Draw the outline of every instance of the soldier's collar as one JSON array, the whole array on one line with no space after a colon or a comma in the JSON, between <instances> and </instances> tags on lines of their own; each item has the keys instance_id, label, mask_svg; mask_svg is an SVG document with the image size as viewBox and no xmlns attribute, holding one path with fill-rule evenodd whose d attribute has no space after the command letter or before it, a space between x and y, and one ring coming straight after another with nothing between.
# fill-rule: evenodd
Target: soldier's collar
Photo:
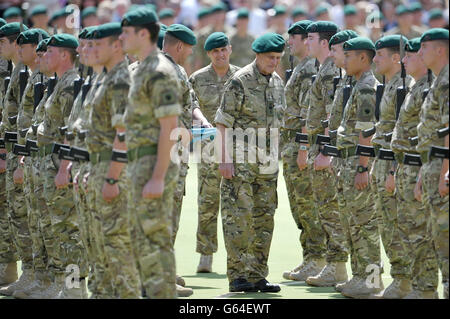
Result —
<instances>
[{"instance_id":1,"label":"soldier's collar","mask_svg":"<svg viewBox=\"0 0 450 319\"><path fill-rule=\"evenodd\" d=\"M254 60L252 64L253 69L256 76L257 81L259 84L263 84L266 85L269 83L272 76L271 74L268 80L267 77L260 73L260 72L256 64L256 60Z\"/></svg>"}]
</instances>

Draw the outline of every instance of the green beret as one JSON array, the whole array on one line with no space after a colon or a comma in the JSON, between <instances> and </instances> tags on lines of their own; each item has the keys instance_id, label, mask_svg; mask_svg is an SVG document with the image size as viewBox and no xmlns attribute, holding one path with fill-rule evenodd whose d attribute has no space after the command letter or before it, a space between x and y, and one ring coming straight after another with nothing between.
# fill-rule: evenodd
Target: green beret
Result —
<instances>
[{"instance_id":1,"label":"green beret","mask_svg":"<svg viewBox=\"0 0 450 319\"><path fill-rule=\"evenodd\" d=\"M378 10L376 10L374 11L368 15L367 20L372 23L376 22L374 21L384 20L385 17L384 16L382 12Z\"/></svg>"},{"instance_id":2,"label":"green beret","mask_svg":"<svg viewBox=\"0 0 450 319\"><path fill-rule=\"evenodd\" d=\"M47 46L48 42L50 39L51 38L46 38L48 39L45 39L39 42L39 43L36 48L36 52L43 52L47 51Z\"/></svg>"},{"instance_id":3,"label":"green beret","mask_svg":"<svg viewBox=\"0 0 450 319\"><path fill-rule=\"evenodd\" d=\"M355 15L357 14L357 10L355 6L350 4L349 5L345 5L344 8L344 15L346 16Z\"/></svg>"},{"instance_id":4,"label":"green beret","mask_svg":"<svg viewBox=\"0 0 450 319\"><path fill-rule=\"evenodd\" d=\"M422 11L422 6L420 2L418 1L415 2L411 4L409 10L410 8L410 12L415 12Z\"/></svg>"},{"instance_id":5,"label":"green beret","mask_svg":"<svg viewBox=\"0 0 450 319\"><path fill-rule=\"evenodd\" d=\"M273 17L274 15L275 17L281 15L286 14L287 8L283 5L276 5L272 8L274 11Z\"/></svg>"},{"instance_id":6,"label":"green beret","mask_svg":"<svg viewBox=\"0 0 450 319\"><path fill-rule=\"evenodd\" d=\"M331 50L331 46L346 42L347 41L351 39L355 38L359 36L355 31L351 30L345 30L337 33L333 36L331 38L329 42L329 47Z\"/></svg>"},{"instance_id":7,"label":"green beret","mask_svg":"<svg viewBox=\"0 0 450 319\"><path fill-rule=\"evenodd\" d=\"M207 52L216 48L221 48L226 46L229 44L229 40L227 36L222 32L215 32L211 34L210 34L206 40L204 46L204 48Z\"/></svg>"},{"instance_id":8,"label":"green beret","mask_svg":"<svg viewBox=\"0 0 450 319\"><path fill-rule=\"evenodd\" d=\"M78 36L79 39L87 39L89 32L97 28L97 26L89 26L91 27L86 27L82 29Z\"/></svg>"},{"instance_id":9,"label":"green beret","mask_svg":"<svg viewBox=\"0 0 450 319\"><path fill-rule=\"evenodd\" d=\"M301 20L291 25L291 26L288 30L288 34L302 34L307 35L307 29L310 24L314 22L313 21L307 20Z\"/></svg>"},{"instance_id":10,"label":"green beret","mask_svg":"<svg viewBox=\"0 0 450 319\"><path fill-rule=\"evenodd\" d=\"M327 12L328 12L328 7L324 6L320 6L318 7L317 7L314 13L316 17L321 15Z\"/></svg>"},{"instance_id":11,"label":"green beret","mask_svg":"<svg viewBox=\"0 0 450 319\"><path fill-rule=\"evenodd\" d=\"M438 19L443 18L443 12L442 10L438 8L435 8L429 11L429 20Z\"/></svg>"},{"instance_id":12,"label":"green beret","mask_svg":"<svg viewBox=\"0 0 450 319\"><path fill-rule=\"evenodd\" d=\"M449 40L449 30L441 28L435 28L431 29L422 34L421 39L421 43L423 42L437 40ZM1 33L1 28L0 31Z\"/></svg>"},{"instance_id":13,"label":"green beret","mask_svg":"<svg viewBox=\"0 0 450 319\"><path fill-rule=\"evenodd\" d=\"M6 9L3 14L3 18L6 19L10 18L17 17L21 16L22 12L20 8L16 7L11 7L7 9Z\"/></svg>"},{"instance_id":14,"label":"green beret","mask_svg":"<svg viewBox=\"0 0 450 319\"><path fill-rule=\"evenodd\" d=\"M162 50L163 46L163 42L164 38L167 28L167 26L161 23L160 25L160 29L159 31L157 45L160 50Z\"/></svg>"},{"instance_id":15,"label":"green beret","mask_svg":"<svg viewBox=\"0 0 450 319\"><path fill-rule=\"evenodd\" d=\"M361 50L366 50L373 51L375 54L375 46L372 41L368 38L364 37L358 37L350 39L344 43L343 47L344 51Z\"/></svg>"},{"instance_id":16,"label":"green beret","mask_svg":"<svg viewBox=\"0 0 450 319\"><path fill-rule=\"evenodd\" d=\"M295 7L292 11L292 17L295 17L301 15L307 15L307 14L306 10L301 7Z\"/></svg>"},{"instance_id":17,"label":"green beret","mask_svg":"<svg viewBox=\"0 0 450 319\"><path fill-rule=\"evenodd\" d=\"M121 23L117 22L110 22L112 23L107 23L97 26L96 31L95 29L92 33L92 39L100 39L112 36L116 36L121 34L122 32Z\"/></svg>"},{"instance_id":18,"label":"green beret","mask_svg":"<svg viewBox=\"0 0 450 319\"><path fill-rule=\"evenodd\" d=\"M166 33L167 33L175 37L183 42L188 44L191 45L195 45L197 42L196 38L192 30L185 26L181 24L172 24L167 28Z\"/></svg>"},{"instance_id":19,"label":"green beret","mask_svg":"<svg viewBox=\"0 0 450 319\"><path fill-rule=\"evenodd\" d=\"M246 18L250 17L249 16L249 10L246 8L240 8L237 13L237 19Z\"/></svg>"},{"instance_id":20,"label":"green beret","mask_svg":"<svg viewBox=\"0 0 450 319\"><path fill-rule=\"evenodd\" d=\"M420 50L421 42L421 38L419 37L415 37L417 38L410 39L405 46L405 50L408 52L417 52Z\"/></svg>"},{"instance_id":21,"label":"green beret","mask_svg":"<svg viewBox=\"0 0 450 319\"><path fill-rule=\"evenodd\" d=\"M159 19L167 18L170 17L174 17L175 15L175 13L173 9L169 8L165 8L158 12Z\"/></svg>"},{"instance_id":22,"label":"green beret","mask_svg":"<svg viewBox=\"0 0 450 319\"><path fill-rule=\"evenodd\" d=\"M252 50L257 53L275 52L279 52L279 53L283 52L283 51L285 47L285 40L281 35L274 33L267 33L257 38L252 44Z\"/></svg>"},{"instance_id":23,"label":"green beret","mask_svg":"<svg viewBox=\"0 0 450 319\"><path fill-rule=\"evenodd\" d=\"M408 13L411 13L410 9L404 5L398 5L395 10L395 14L398 16Z\"/></svg>"},{"instance_id":24,"label":"green beret","mask_svg":"<svg viewBox=\"0 0 450 319\"><path fill-rule=\"evenodd\" d=\"M307 31L309 33L317 33L332 32L336 33L339 31L339 27L334 23L329 21L317 21L312 23L308 26Z\"/></svg>"},{"instance_id":25,"label":"green beret","mask_svg":"<svg viewBox=\"0 0 450 319\"><path fill-rule=\"evenodd\" d=\"M83 19L87 17L92 15L96 15L97 13L97 8L93 6L91 6L82 10L81 15L81 19Z\"/></svg>"},{"instance_id":26,"label":"green beret","mask_svg":"<svg viewBox=\"0 0 450 319\"><path fill-rule=\"evenodd\" d=\"M212 13L217 13L215 12L225 11L225 13L228 9L228 8L221 0L219 3L213 6L212 5L211 12Z\"/></svg>"},{"instance_id":27,"label":"green beret","mask_svg":"<svg viewBox=\"0 0 450 319\"><path fill-rule=\"evenodd\" d=\"M211 11L209 7L204 7L199 10L198 15L197 14L198 19L200 19L209 15L210 13L211 15Z\"/></svg>"},{"instance_id":28,"label":"green beret","mask_svg":"<svg viewBox=\"0 0 450 319\"><path fill-rule=\"evenodd\" d=\"M32 10L30 14L30 17L32 17L36 15L45 14L47 14L47 7L43 5L36 5Z\"/></svg>"},{"instance_id":29,"label":"green beret","mask_svg":"<svg viewBox=\"0 0 450 319\"><path fill-rule=\"evenodd\" d=\"M11 22L13 23L8 23L1 27L0 30L0 38L9 36L17 34L18 35L22 32L28 30L28 28L27 26L22 24L23 30L21 30L21 23L19 22Z\"/></svg>"},{"instance_id":30,"label":"green beret","mask_svg":"<svg viewBox=\"0 0 450 319\"><path fill-rule=\"evenodd\" d=\"M0 18L0 28L6 24L8 23L2 18Z\"/></svg>"},{"instance_id":31,"label":"green beret","mask_svg":"<svg viewBox=\"0 0 450 319\"><path fill-rule=\"evenodd\" d=\"M123 16L122 21L122 27L131 26L139 26L145 24L154 23L158 21L158 17L154 11L147 8L139 8L128 12Z\"/></svg>"},{"instance_id":32,"label":"green beret","mask_svg":"<svg viewBox=\"0 0 450 319\"><path fill-rule=\"evenodd\" d=\"M85 39L89 40L93 40L93 35L95 31L96 31L98 26L92 26L87 28L87 32L85 36Z\"/></svg>"},{"instance_id":33,"label":"green beret","mask_svg":"<svg viewBox=\"0 0 450 319\"><path fill-rule=\"evenodd\" d=\"M17 38L16 40L17 44L21 45L24 44L39 44L40 40L46 39L50 37L48 33L45 30L37 28L33 28L22 32Z\"/></svg>"},{"instance_id":34,"label":"green beret","mask_svg":"<svg viewBox=\"0 0 450 319\"><path fill-rule=\"evenodd\" d=\"M400 47L400 40L401 36L403 38L403 42L405 43L409 42L407 38L403 36L398 34L393 34L395 35L389 35L381 38L375 42L375 46L376 50L379 50L385 48L395 48L399 49Z\"/></svg>"},{"instance_id":35,"label":"green beret","mask_svg":"<svg viewBox=\"0 0 450 319\"><path fill-rule=\"evenodd\" d=\"M60 33L62 34L56 34L51 37L47 45L49 46L66 48L70 48L75 49L77 48L79 44L77 40L73 35L64 33Z\"/></svg>"}]
</instances>

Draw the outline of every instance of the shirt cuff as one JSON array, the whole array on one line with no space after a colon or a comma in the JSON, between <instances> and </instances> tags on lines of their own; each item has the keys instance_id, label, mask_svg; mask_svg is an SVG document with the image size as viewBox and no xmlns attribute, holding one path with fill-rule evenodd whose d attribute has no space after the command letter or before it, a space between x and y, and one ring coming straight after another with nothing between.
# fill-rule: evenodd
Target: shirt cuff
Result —
<instances>
[{"instance_id":1,"label":"shirt cuff","mask_svg":"<svg viewBox=\"0 0 450 319\"><path fill-rule=\"evenodd\" d=\"M216 114L215 119L215 123L224 125L225 127L232 128L234 125L235 119L230 115L226 113L223 113L221 109L219 109Z\"/></svg>"},{"instance_id":2,"label":"shirt cuff","mask_svg":"<svg viewBox=\"0 0 450 319\"><path fill-rule=\"evenodd\" d=\"M161 118L171 116L177 116L181 114L181 108L180 104L168 104L170 105L165 105L155 109L154 112L156 118Z\"/></svg>"}]
</instances>

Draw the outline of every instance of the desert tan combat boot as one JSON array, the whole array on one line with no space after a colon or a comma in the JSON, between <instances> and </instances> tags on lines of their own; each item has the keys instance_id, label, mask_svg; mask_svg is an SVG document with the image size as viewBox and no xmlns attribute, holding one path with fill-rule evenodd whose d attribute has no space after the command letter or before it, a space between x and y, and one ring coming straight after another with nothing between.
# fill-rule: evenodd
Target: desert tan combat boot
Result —
<instances>
[{"instance_id":1,"label":"desert tan combat boot","mask_svg":"<svg viewBox=\"0 0 450 319\"><path fill-rule=\"evenodd\" d=\"M306 262L307 261L304 261L292 270L288 271L284 271L282 276L283 276L284 279L289 280L290 280L290 275L293 273L297 272L303 268Z\"/></svg>"},{"instance_id":2,"label":"desert tan combat boot","mask_svg":"<svg viewBox=\"0 0 450 319\"><path fill-rule=\"evenodd\" d=\"M35 293L34 292L31 296L30 294L30 299L56 299L59 295L60 292L64 289L65 283L65 279L64 275L55 275L55 277L53 281L49 287L46 290Z\"/></svg>"},{"instance_id":3,"label":"desert tan combat boot","mask_svg":"<svg viewBox=\"0 0 450 319\"><path fill-rule=\"evenodd\" d=\"M317 275L323 268L326 264L325 259L313 259L309 261L308 261L303 268L296 272L292 273L291 272L290 278L291 280L300 281L304 281L309 277Z\"/></svg>"},{"instance_id":4,"label":"desert tan combat boot","mask_svg":"<svg viewBox=\"0 0 450 319\"><path fill-rule=\"evenodd\" d=\"M197 268L197 273L211 273L212 271L212 262L213 256L211 255L204 255L202 254L200 258L200 260L199 264Z\"/></svg>"},{"instance_id":5,"label":"desert tan combat boot","mask_svg":"<svg viewBox=\"0 0 450 319\"><path fill-rule=\"evenodd\" d=\"M360 280L361 280L361 277L357 276L353 276L351 279L343 283L336 284L335 289L338 292L342 292L342 291L345 287L353 285Z\"/></svg>"},{"instance_id":6,"label":"desert tan combat boot","mask_svg":"<svg viewBox=\"0 0 450 319\"><path fill-rule=\"evenodd\" d=\"M437 291L433 290L427 291L423 291L415 289L413 289L412 292L405 296L403 299L439 299L439 296Z\"/></svg>"},{"instance_id":7,"label":"desert tan combat boot","mask_svg":"<svg viewBox=\"0 0 450 319\"><path fill-rule=\"evenodd\" d=\"M337 285L335 284L346 282L348 279L345 262L330 262L322 269L318 275L309 277L306 279L306 283L312 286L325 287L329 287Z\"/></svg>"},{"instance_id":8,"label":"desert tan combat boot","mask_svg":"<svg viewBox=\"0 0 450 319\"><path fill-rule=\"evenodd\" d=\"M45 272L39 271L35 273L35 280L28 286L23 289L17 290L13 293L13 297L17 298L18 299L29 299L32 294L44 291L45 290L50 286L51 282L51 281L49 277Z\"/></svg>"},{"instance_id":9,"label":"desert tan combat boot","mask_svg":"<svg viewBox=\"0 0 450 319\"><path fill-rule=\"evenodd\" d=\"M347 297L358 299L366 299L373 295L378 293L384 289L384 287L380 274L378 284L367 283L365 278L361 278L352 285L348 285L344 287L341 293Z\"/></svg>"},{"instance_id":10,"label":"desert tan combat boot","mask_svg":"<svg viewBox=\"0 0 450 319\"><path fill-rule=\"evenodd\" d=\"M192 295L193 294L193 290L190 288L183 287L177 284L176 287L177 296L180 297L188 297Z\"/></svg>"},{"instance_id":11,"label":"desert tan combat boot","mask_svg":"<svg viewBox=\"0 0 450 319\"><path fill-rule=\"evenodd\" d=\"M18 278L17 269L17 264L18 263L15 262L11 263L6 263L0 264L0 287L3 286L8 285L15 282Z\"/></svg>"},{"instance_id":12,"label":"desert tan combat boot","mask_svg":"<svg viewBox=\"0 0 450 319\"><path fill-rule=\"evenodd\" d=\"M183 287L185 286L185 282L184 278L178 275L176 275L176 284L181 286Z\"/></svg>"},{"instance_id":13,"label":"desert tan combat boot","mask_svg":"<svg viewBox=\"0 0 450 319\"><path fill-rule=\"evenodd\" d=\"M34 277L33 273L31 269L25 269L27 270L23 270L22 274L19 279L11 284L0 289L0 295L8 296L12 296L15 291L18 290L22 289L27 286L33 281L34 281Z\"/></svg>"},{"instance_id":14,"label":"desert tan combat boot","mask_svg":"<svg viewBox=\"0 0 450 319\"><path fill-rule=\"evenodd\" d=\"M63 289L59 294L56 299L88 299L88 297L86 283L85 279L81 279L79 283L79 287L69 287L65 284Z\"/></svg>"},{"instance_id":15,"label":"desert tan combat boot","mask_svg":"<svg viewBox=\"0 0 450 319\"><path fill-rule=\"evenodd\" d=\"M385 289L379 293L372 296L371 295L371 299L401 299L408 295L408 294L412 292L412 285L410 280L408 279L394 278L393 282Z\"/></svg>"}]
</instances>

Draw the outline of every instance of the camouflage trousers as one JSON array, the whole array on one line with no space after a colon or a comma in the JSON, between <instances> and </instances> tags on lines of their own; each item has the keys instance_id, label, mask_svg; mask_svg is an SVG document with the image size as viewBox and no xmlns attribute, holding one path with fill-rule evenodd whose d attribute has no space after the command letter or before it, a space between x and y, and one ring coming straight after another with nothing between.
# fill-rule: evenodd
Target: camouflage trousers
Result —
<instances>
[{"instance_id":1,"label":"camouflage trousers","mask_svg":"<svg viewBox=\"0 0 450 319\"><path fill-rule=\"evenodd\" d=\"M174 193L173 205L172 220L172 244L174 245L179 226L181 214L183 198L185 196L186 178L188 171L189 167L187 163L180 162L179 175Z\"/></svg>"},{"instance_id":2,"label":"camouflage trousers","mask_svg":"<svg viewBox=\"0 0 450 319\"><path fill-rule=\"evenodd\" d=\"M354 185L357 172L356 169L359 163L359 156L353 156L344 160L340 172L344 199L341 214L341 220L346 236L351 257L351 267L353 276L359 276L365 278L371 271L371 267L377 267L381 274L380 243L377 214L373 207L373 197L369 185L363 190L357 190Z\"/></svg>"},{"instance_id":3,"label":"camouflage trousers","mask_svg":"<svg viewBox=\"0 0 450 319\"><path fill-rule=\"evenodd\" d=\"M217 221L220 208L220 194L221 176L219 170L219 165L215 163L199 163L197 169L198 167L198 217L197 240L196 252L206 255L211 255L217 251Z\"/></svg>"},{"instance_id":4,"label":"camouflage trousers","mask_svg":"<svg viewBox=\"0 0 450 319\"><path fill-rule=\"evenodd\" d=\"M81 240L78 225L78 217L76 212L74 203L72 185L62 189L57 189L55 185L55 178L57 171L52 160L52 154L43 157L43 166L42 171L44 175L44 197L47 202L48 209L51 222L51 232L55 239L51 243L53 251L59 252L60 259L50 266L55 267L54 272L56 275L63 274L72 267L78 267L80 278L85 278L88 274L88 269L86 259L86 253Z\"/></svg>"},{"instance_id":5,"label":"camouflage trousers","mask_svg":"<svg viewBox=\"0 0 450 319\"><path fill-rule=\"evenodd\" d=\"M97 257L104 266L105 270L102 282L109 282L113 290L111 291L106 291L106 295L100 297L117 298L139 298L141 295L141 287L134 257L131 246L131 240L129 230L129 223L127 209L127 184L125 176L125 172L123 172L118 184L120 191L119 195L111 202L107 202L103 199L102 190L109 167L110 161L104 161L97 164L91 168L90 181L90 191L95 192L95 201L96 209L94 218L100 221L101 227L101 231L95 234L95 240L96 250L99 256Z\"/></svg>"},{"instance_id":6,"label":"camouflage trousers","mask_svg":"<svg viewBox=\"0 0 450 319\"><path fill-rule=\"evenodd\" d=\"M19 258L22 262L22 269L32 269L33 267L32 244L29 231L27 209L22 185L14 184L13 175L18 166L18 157L11 152L8 152L7 157L6 182L6 191L8 206L8 211L13 238L13 240L17 250Z\"/></svg>"},{"instance_id":7,"label":"camouflage trousers","mask_svg":"<svg viewBox=\"0 0 450 319\"><path fill-rule=\"evenodd\" d=\"M385 251L389 259L391 265L391 269L390 273L393 278L403 278L407 276L408 270L408 266L410 263L410 256L408 256L407 250L400 237L398 226L397 209L397 203L395 193L387 193L385 186L386 181L392 166L392 161L381 160L376 158L373 164L371 183L372 190L375 195L375 209L380 220L379 225L381 237Z\"/></svg>"},{"instance_id":8,"label":"camouflage trousers","mask_svg":"<svg viewBox=\"0 0 450 319\"><path fill-rule=\"evenodd\" d=\"M286 146L282 152L283 168L283 174L285 181L292 215L297 227L301 230L300 237L300 242L303 253L303 260L306 261L313 259L320 259L324 257L326 253L326 247L325 236L319 220L317 209L314 204L309 173L307 169L300 171L296 162L298 150L298 145L292 143Z\"/></svg>"},{"instance_id":9,"label":"camouflage trousers","mask_svg":"<svg viewBox=\"0 0 450 319\"><path fill-rule=\"evenodd\" d=\"M436 290L438 283L438 268L436 256L431 238L430 226L431 220L422 202L418 202L414 197L414 189L419 171L420 167L406 165L402 164L398 164L395 177L396 179L396 190L398 223L399 235L406 248L411 261L408 269L408 277L412 279L414 288L423 291Z\"/></svg>"},{"instance_id":10,"label":"camouflage trousers","mask_svg":"<svg viewBox=\"0 0 450 319\"><path fill-rule=\"evenodd\" d=\"M175 280L176 276L175 261L172 239L172 219L174 194L179 174L179 166L171 162L166 174L164 192L160 198L152 199L143 199L142 194L143 188L152 175L156 160L156 156L145 156L127 164L128 195L128 202L127 206L130 219L130 232L132 245L142 285L148 298L176 298Z\"/></svg>"},{"instance_id":11,"label":"camouflage trousers","mask_svg":"<svg viewBox=\"0 0 450 319\"><path fill-rule=\"evenodd\" d=\"M326 254L326 258L327 262L347 262L348 250L346 244L345 236L340 219L340 215L338 206L336 181L338 177L330 170L322 170L318 171L314 169L314 161L319 152L319 146L316 144L311 146L308 155L309 172L311 183L311 187L313 191L313 200L319 216L319 220L326 238L326 243L327 247Z\"/></svg>"},{"instance_id":12,"label":"camouflage trousers","mask_svg":"<svg viewBox=\"0 0 450 319\"><path fill-rule=\"evenodd\" d=\"M442 274L442 282L448 284L449 280L449 195L441 197L438 190L439 179L442 165L442 159L434 159L422 165L422 179L423 195L422 200L425 206L427 212L431 218L431 235L436 253L438 264Z\"/></svg>"},{"instance_id":13,"label":"camouflage trousers","mask_svg":"<svg viewBox=\"0 0 450 319\"><path fill-rule=\"evenodd\" d=\"M6 192L6 172L0 174L0 263L9 263L17 261L16 253L16 249L13 240L12 236L12 232L9 219L7 207L8 207Z\"/></svg>"},{"instance_id":14,"label":"camouflage trousers","mask_svg":"<svg viewBox=\"0 0 450 319\"><path fill-rule=\"evenodd\" d=\"M235 175L231 180L223 179L221 191L222 221L225 245L227 252L227 274L229 282L241 277L247 279L252 282L256 282L268 276L268 268L267 264L274 226L274 215L278 204L277 191L277 182L278 172L274 174L259 174L258 164L235 164Z\"/></svg>"},{"instance_id":15,"label":"camouflage trousers","mask_svg":"<svg viewBox=\"0 0 450 319\"><path fill-rule=\"evenodd\" d=\"M34 152L35 157L30 156L25 158L23 191L26 203L28 215L28 223L30 236L32 245L33 261L33 266L35 271L45 271L47 268L48 259L43 236L40 227L40 214L39 210L41 209L38 205L38 199L35 193L34 176L40 174L39 167L37 170L33 162L37 162L38 167L40 162Z\"/></svg>"},{"instance_id":16,"label":"camouflage trousers","mask_svg":"<svg viewBox=\"0 0 450 319\"><path fill-rule=\"evenodd\" d=\"M51 218L46 199L44 195L45 171L44 173L45 159L37 157L33 162L33 184L34 190L33 192L36 199L36 204L39 221L39 229L44 245L45 253L47 260L47 265L48 275L53 279L57 265L61 265L61 259L59 246L56 245L57 241L51 223Z\"/></svg>"},{"instance_id":17,"label":"camouflage trousers","mask_svg":"<svg viewBox=\"0 0 450 319\"><path fill-rule=\"evenodd\" d=\"M81 223L86 223L86 225L80 225L80 234L83 239L81 234L85 231L88 233L84 239L87 243L86 252L87 259L90 265L88 287L91 293L91 299L103 298L101 296L107 296L107 291L112 291L113 289L110 282L103 280L106 271L105 266L98 257L101 255L98 251L95 242L95 234L101 233L101 224L99 219L94 217L98 214L96 214L96 197L95 191L91 191L93 182L91 177L89 176L87 181L87 185L84 184L82 175L84 175L91 172L92 166L90 162L81 164L79 171L80 173L79 181L78 196L80 202L85 201L86 206L80 205L78 208L79 219ZM75 201L78 197L74 197Z\"/></svg>"}]
</instances>

